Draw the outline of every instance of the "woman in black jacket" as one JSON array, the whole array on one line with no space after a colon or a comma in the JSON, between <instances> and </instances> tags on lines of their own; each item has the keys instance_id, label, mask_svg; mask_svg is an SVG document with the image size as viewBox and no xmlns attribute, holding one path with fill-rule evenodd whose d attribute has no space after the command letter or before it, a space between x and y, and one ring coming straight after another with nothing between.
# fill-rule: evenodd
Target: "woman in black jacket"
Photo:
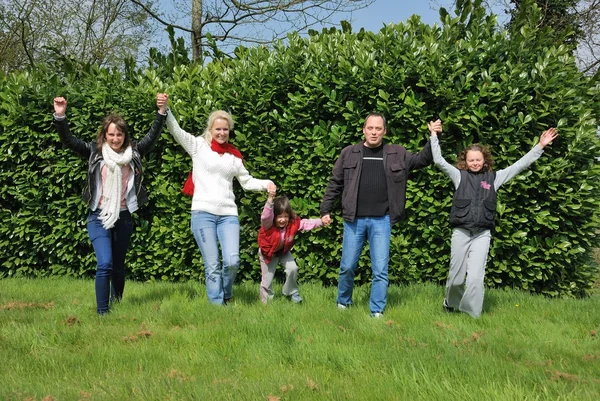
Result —
<instances>
[{"instance_id":1,"label":"woman in black jacket","mask_svg":"<svg viewBox=\"0 0 600 401\"><path fill-rule=\"evenodd\" d=\"M97 267L95 287L98 314L103 315L109 311L109 300L118 301L122 298L125 281L124 261L133 229L131 214L147 201L147 195L142 185L142 171L141 157L149 152L160 134L166 119L168 98L167 94L157 94L157 106L159 110L149 131L140 141L131 142L126 123L122 117L116 114L109 115L104 120L95 141L86 142L72 135L65 114L68 103L63 97L54 98L54 123L63 144L89 161L88 182L83 197L90 210L87 222L88 233L97 258Z\"/></svg>"}]
</instances>

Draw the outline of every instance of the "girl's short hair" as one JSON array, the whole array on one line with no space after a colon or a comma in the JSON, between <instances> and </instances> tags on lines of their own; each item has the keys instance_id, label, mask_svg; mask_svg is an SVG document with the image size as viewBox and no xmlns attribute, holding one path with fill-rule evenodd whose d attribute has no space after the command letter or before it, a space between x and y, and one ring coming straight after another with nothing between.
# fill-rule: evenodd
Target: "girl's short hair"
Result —
<instances>
[{"instance_id":1,"label":"girl's short hair","mask_svg":"<svg viewBox=\"0 0 600 401\"><path fill-rule=\"evenodd\" d=\"M234 122L232 116L227 112L223 110L217 110L210 113L207 121L207 125L203 133L205 140L210 144L212 141L212 136L210 130L214 124L217 119L222 119L228 121L229 130L232 131L234 127Z\"/></svg>"},{"instance_id":2,"label":"girl's short hair","mask_svg":"<svg viewBox=\"0 0 600 401\"><path fill-rule=\"evenodd\" d=\"M289 199L285 196L280 196L282 197L275 198L273 202L274 219L282 213L286 213L288 216L290 221L294 220L297 217L291 206Z\"/></svg>"},{"instance_id":3,"label":"girl's short hair","mask_svg":"<svg viewBox=\"0 0 600 401\"><path fill-rule=\"evenodd\" d=\"M106 134L109 128L110 124L114 123L117 129L124 134L124 140L120 150L127 148L131 142L128 130L128 126L123 117L115 113L112 113L105 117L97 134L96 143L97 141L97 149L100 153L102 151L102 147L106 139Z\"/></svg>"},{"instance_id":4,"label":"girl's short hair","mask_svg":"<svg viewBox=\"0 0 600 401\"><path fill-rule=\"evenodd\" d=\"M466 159L468 151L477 151L481 152L484 158L484 163L481 170L483 172L491 171L494 163L491 153L488 147L477 143L469 146L462 151L458 156L457 160L456 167L461 170L468 170Z\"/></svg>"}]
</instances>

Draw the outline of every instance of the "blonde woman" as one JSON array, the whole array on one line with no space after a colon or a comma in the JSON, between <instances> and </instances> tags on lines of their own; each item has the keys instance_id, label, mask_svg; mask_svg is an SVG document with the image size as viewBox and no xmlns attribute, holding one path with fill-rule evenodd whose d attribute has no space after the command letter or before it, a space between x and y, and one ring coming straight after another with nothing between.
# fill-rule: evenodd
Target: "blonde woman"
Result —
<instances>
[{"instance_id":1,"label":"blonde woman","mask_svg":"<svg viewBox=\"0 0 600 401\"><path fill-rule=\"evenodd\" d=\"M234 176L245 190L257 191L276 190L272 181L253 178L245 167L240 151L229 143L229 137L235 123L229 113L221 110L212 112L209 116L204 134L196 137L180 128L174 116L168 112L167 127L176 140L192 158L193 165L192 174L194 187L192 198L191 230L198 245L204 261L207 296L211 304L225 305L233 296L233 285L239 266L239 238L240 230L237 207L233 190ZM219 253L219 244L221 249L221 257Z\"/></svg>"}]
</instances>

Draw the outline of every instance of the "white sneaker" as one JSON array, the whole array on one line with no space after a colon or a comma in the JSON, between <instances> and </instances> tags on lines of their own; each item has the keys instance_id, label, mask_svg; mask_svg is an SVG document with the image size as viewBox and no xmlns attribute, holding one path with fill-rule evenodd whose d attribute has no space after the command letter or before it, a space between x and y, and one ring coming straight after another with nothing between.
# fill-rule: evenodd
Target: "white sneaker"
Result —
<instances>
[{"instance_id":1,"label":"white sneaker","mask_svg":"<svg viewBox=\"0 0 600 401\"><path fill-rule=\"evenodd\" d=\"M345 304L338 303L337 306L338 309L348 309L348 306L344 305Z\"/></svg>"},{"instance_id":2,"label":"white sneaker","mask_svg":"<svg viewBox=\"0 0 600 401\"><path fill-rule=\"evenodd\" d=\"M291 296L290 298L293 303L297 303L297 304L302 302L303 300L301 296L297 292L292 295Z\"/></svg>"},{"instance_id":3,"label":"white sneaker","mask_svg":"<svg viewBox=\"0 0 600 401\"><path fill-rule=\"evenodd\" d=\"M374 318L381 318L383 317L383 313L377 312L375 313L371 313L371 317Z\"/></svg>"}]
</instances>

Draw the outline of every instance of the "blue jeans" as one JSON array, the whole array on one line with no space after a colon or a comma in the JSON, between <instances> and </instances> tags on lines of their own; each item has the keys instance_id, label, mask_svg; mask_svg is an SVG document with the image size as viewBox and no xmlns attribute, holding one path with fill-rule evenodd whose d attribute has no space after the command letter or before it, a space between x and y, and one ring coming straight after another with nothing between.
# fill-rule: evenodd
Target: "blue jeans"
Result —
<instances>
[{"instance_id":1,"label":"blue jeans","mask_svg":"<svg viewBox=\"0 0 600 401\"><path fill-rule=\"evenodd\" d=\"M204 262L207 295L210 303L220 304L233 297L233 285L239 266L239 238L240 228L237 216L221 216L201 211L192 211L191 224L191 229L201 252ZM220 245L222 256L222 268L220 261L219 249L217 239Z\"/></svg>"},{"instance_id":2,"label":"blue jeans","mask_svg":"<svg viewBox=\"0 0 600 401\"><path fill-rule=\"evenodd\" d=\"M387 299L389 254L391 234L391 225L389 215L382 217L366 217L356 218L354 222L344 221L343 243L338 288L337 304L351 305L355 272L364 243L366 238L369 243L373 278L370 299L370 313L380 313L384 310Z\"/></svg>"},{"instance_id":3,"label":"blue jeans","mask_svg":"<svg viewBox=\"0 0 600 401\"><path fill-rule=\"evenodd\" d=\"M118 219L113 228L107 230L102 226L102 222L99 217L100 209L90 213L87 220L87 228L89 237L95 252L97 263L97 268L95 282L95 288L98 314L103 314L109 311L109 295L114 301L118 301L122 298L125 284L125 258L129 243L134 227L133 221L129 211L121 211Z\"/></svg>"}]
</instances>

